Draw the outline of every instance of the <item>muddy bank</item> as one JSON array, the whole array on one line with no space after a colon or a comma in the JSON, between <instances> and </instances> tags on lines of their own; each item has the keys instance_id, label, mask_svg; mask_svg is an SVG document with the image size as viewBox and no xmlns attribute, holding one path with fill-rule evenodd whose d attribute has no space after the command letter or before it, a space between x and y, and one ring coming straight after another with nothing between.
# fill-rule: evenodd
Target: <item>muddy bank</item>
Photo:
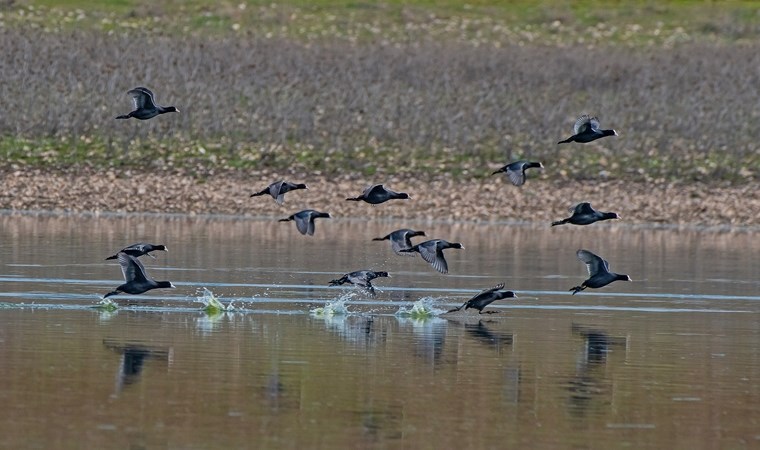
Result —
<instances>
[{"instance_id":1,"label":"muddy bank","mask_svg":"<svg viewBox=\"0 0 760 450\"><path fill-rule=\"evenodd\" d=\"M597 210L617 212L625 223L644 223L743 227L760 225L760 183L737 186L710 186L702 184L654 184L596 180L565 182L530 180L523 187L515 187L501 177L478 180L460 180L444 178L422 182L409 177L376 179L353 176L327 177L317 174L296 175L284 173L232 171L212 174L204 178L180 173L124 171L48 171L40 169L0 171L4 189L0 198L0 208L16 210L46 210L58 212L144 212L198 214L224 214L283 217L306 207L329 212L336 217L381 218L401 218L422 220L493 221L519 221L545 223L567 217L569 207L580 201L589 201ZM394 190L408 192L413 199L393 201L376 206L360 202L346 202L346 197L356 196L370 183L383 183ZM289 193L283 206L278 206L270 196L248 197L254 192L280 178L307 183L309 190Z\"/></svg>"}]
</instances>

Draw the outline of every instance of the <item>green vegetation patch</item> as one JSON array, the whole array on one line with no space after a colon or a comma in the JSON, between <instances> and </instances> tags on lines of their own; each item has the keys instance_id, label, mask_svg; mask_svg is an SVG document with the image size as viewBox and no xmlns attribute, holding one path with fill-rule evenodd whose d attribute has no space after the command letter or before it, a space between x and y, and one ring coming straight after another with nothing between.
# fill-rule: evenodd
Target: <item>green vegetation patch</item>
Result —
<instances>
[{"instance_id":1,"label":"green vegetation patch","mask_svg":"<svg viewBox=\"0 0 760 450\"><path fill-rule=\"evenodd\" d=\"M270 169L278 171L314 172L335 175L354 173L358 175L411 175L424 179L431 179L444 175L465 179L489 177L493 170L507 161L500 148L485 148L476 157L457 153L443 147L414 151L404 148L370 147L354 152L333 151L296 145L273 148L253 143L247 144L237 143L235 151L230 151L229 145L218 142L140 142L117 148L99 139L83 139L72 142L67 139L23 140L6 138L0 140L0 149L6 169L38 168L66 170L80 168L120 168L127 169L146 168L159 171L171 170L191 174L202 180L214 173L215 169L224 171L235 170ZM511 159L530 159L542 161L547 170L531 173L531 177L556 181L584 179L625 179L639 181L693 181L741 184L760 178L760 153L743 154L721 149L704 153L675 148L667 152L652 151L646 152L629 149L612 152L599 146L576 146L514 154Z\"/></svg>"},{"instance_id":2,"label":"green vegetation patch","mask_svg":"<svg viewBox=\"0 0 760 450\"><path fill-rule=\"evenodd\" d=\"M555 44L632 43L670 43L701 38L736 40L757 38L760 31L757 4L749 1L708 2L704 1L657 1L623 2L608 0L571 2L556 0L537 2L525 0L492 2L480 1L429 0L372 2L352 1L318 1L292 0L287 2L249 1L217 2L198 0L156 2L144 0L45 0L26 1L2 13L5 24L33 23L44 29L89 28L109 31L140 29L143 33L226 34L240 33L293 38L305 41L328 39L339 39L354 42L384 40L409 42L421 39L450 39L477 44L526 42Z\"/></svg>"},{"instance_id":3,"label":"green vegetation patch","mask_svg":"<svg viewBox=\"0 0 760 450\"><path fill-rule=\"evenodd\" d=\"M760 175L758 109L749 99L757 90L759 15L751 2L614 2L610 1L461 3L452 0L372 3L355 2L212 2L199 0L169 2L72 0L13 4L0 11L0 77L8 87L0 129L0 155L5 169L37 167L58 169L132 167L190 172L201 179L218 170L285 169L333 174L484 177L501 164L520 158L542 161L547 168L534 176L553 179L613 178L637 180L695 180L743 183ZM141 84L155 90L157 103L177 106L182 112L145 121L113 119L133 107L126 91ZM603 125L621 133L588 145L555 143L569 134L576 116L586 113L600 116Z\"/></svg>"}]
</instances>

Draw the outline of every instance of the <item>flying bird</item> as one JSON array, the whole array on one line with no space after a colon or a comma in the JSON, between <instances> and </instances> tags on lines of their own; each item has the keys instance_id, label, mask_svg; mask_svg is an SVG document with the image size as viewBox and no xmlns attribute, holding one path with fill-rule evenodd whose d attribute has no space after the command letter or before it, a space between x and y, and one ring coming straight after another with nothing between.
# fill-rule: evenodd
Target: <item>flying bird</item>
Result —
<instances>
[{"instance_id":1,"label":"flying bird","mask_svg":"<svg viewBox=\"0 0 760 450\"><path fill-rule=\"evenodd\" d=\"M450 248L464 249L464 246L460 243L453 243L440 239L433 239L414 245L411 248L399 250L402 252L418 252L424 260L430 264L439 272L444 274L448 273L448 265L444 257L443 250Z\"/></svg>"},{"instance_id":2,"label":"flying bird","mask_svg":"<svg viewBox=\"0 0 760 450\"><path fill-rule=\"evenodd\" d=\"M377 241L390 240L392 249L397 255L406 256L414 256L414 254L409 252L403 252L402 250L410 249L412 247L411 238L413 237L426 235L424 231L417 231L409 229L398 229L383 237L373 238L373 241Z\"/></svg>"},{"instance_id":3,"label":"flying bird","mask_svg":"<svg viewBox=\"0 0 760 450\"><path fill-rule=\"evenodd\" d=\"M106 260L110 260L117 259L119 253L125 253L130 256L139 257L145 255L147 255L154 259L157 258L149 252L156 251L162 251L169 252L165 245L144 243L136 243L122 249L115 254L106 258Z\"/></svg>"},{"instance_id":4,"label":"flying bird","mask_svg":"<svg viewBox=\"0 0 760 450\"><path fill-rule=\"evenodd\" d=\"M347 198L348 201L364 201L371 204L379 204L394 199L410 199L411 197L406 193L401 192L401 193L387 189L381 184L377 184L367 188L360 196L353 198Z\"/></svg>"},{"instance_id":5,"label":"flying bird","mask_svg":"<svg viewBox=\"0 0 760 450\"><path fill-rule=\"evenodd\" d=\"M138 259L125 253L118 253L117 258L121 268L125 282L117 287L112 291L104 295L104 299L110 296L122 293L137 295L153 289L162 288L176 288L170 281L157 281L147 275L144 267Z\"/></svg>"},{"instance_id":6,"label":"flying bird","mask_svg":"<svg viewBox=\"0 0 760 450\"><path fill-rule=\"evenodd\" d=\"M573 213L570 217L557 221L552 222L551 226L556 226L566 224L568 223L576 225L588 225L598 221L614 219L620 219L619 215L613 212L601 212L594 210L589 202L582 202L569 209Z\"/></svg>"},{"instance_id":7,"label":"flying bird","mask_svg":"<svg viewBox=\"0 0 760 450\"><path fill-rule=\"evenodd\" d=\"M285 193L296 190L303 189L308 189L307 185L302 183L297 184L281 180L272 183L266 188L258 192L251 194L250 197L265 195L270 195L278 205L283 205Z\"/></svg>"},{"instance_id":8,"label":"flying bird","mask_svg":"<svg viewBox=\"0 0 760 450\"><path fill-rule=\"evenodd\" d=\"M456 308L450 309L447 313L458 311L463 308L466 310L470 308L477 309L479 314L483 314L483 309L490 304L495 301L507 298L517 298L516 294L512 291L507 291L503 290L505 284L501 283L492 288L484 290L467 301L462 305ZM492 314L497 313L497 311L486 311L485 314Z\"/></svg>"},{"instance_id":9,"label":"flying bird","mask_svg":"<svg viewBox=\"0 0 760 450\"><path fill-rule=\"evenodd\" d=\"M587 288L601 288L617 280L628 281L632 281L628 275L614 273L609 270L609 263L605 260L591 252L586 250L579 249L576 254L578 259L585 263L590 277L579 286L576 286L571 289L573 295Z\"/></svg>"},{"instance_id":10,"label":"flying bird","mask_svg":"<svg viewBox=\"0 0 760 450\"><path fill-rule=\"evenodd\" d=\"M617 132L612 129L601 130L598 118L587 115L581 115L576 121L573 128L573 135L566 139L557 143L559 144L573 142L586 143L608 136L617 136Z\"/></svg>"},{"instance_id":11,"label":"flying bird","mask_svg":"<svg viewBox=\"0 0 760 450\"><path fill-rule=\"evenodd\" d=\"M315 230L315 224L314 220L317 218L331 218L330 213L315 211L317 210L307 209L298 212L286 218L278 220L281 222L295 221L298 231L303 235L313 235Z\"/></svg>"},{"instance_id":12,"label":"flying bird","mask_svg":"<svg viewBox=\"0 0 760 450\"><path fill-rule=\"evenodd\" d=\"M524 160L520 160L506 165L491 174L494 175L500 173L505 173L508 179L516 186L520 186L524 184L526 180L526 176L525 171L530 168L544 168L541 162L532 162Z\"/></svg>"},{"instance_id":13,"label":"flying bird","mask_svg":"<svg viewBox=\"0 0 760 450\"><path fill-rule=\"evenodd\" d=\"M135 118L141 120L145 120L150 119L160 114L172 112L180 112L177 108L173 106L164 107L159 105L156 105L152 91L144 87L137 87L127 92L132 98L135 108L136 109L125 115L116 116L116 119L124 119Z\"/></svg>"},{"instance_id":14,"label":"flying bird","mask_svg":"<svg viewBox=\"0 0 760 450\"><path fill-rule=\"evenodd\" d=\"M389 277L388 272L380 271L360 270L343 275L341 278L329 281L329 285L334 286L341 285L347 283L353 284L361 287L368 291L373 297L375 294L375 290L371 283L373 279L381 277Z\"/></svg>"}]
</instances>

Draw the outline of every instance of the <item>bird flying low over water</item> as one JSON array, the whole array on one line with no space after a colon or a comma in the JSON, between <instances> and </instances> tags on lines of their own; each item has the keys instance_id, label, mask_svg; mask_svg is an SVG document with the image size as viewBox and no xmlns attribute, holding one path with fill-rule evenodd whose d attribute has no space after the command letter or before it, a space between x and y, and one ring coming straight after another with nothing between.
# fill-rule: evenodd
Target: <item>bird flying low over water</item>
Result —
<instances>
[{"instance_id":1,"label":"bird flying low over water","mask_svg":"<svg viewBox=\"0 0 760 450\"><path fill-rule=\"evenodd\" d=\"M117 256L125 282L112 291L104 295L104 298L121 293L132 294L134 295L141 294L150 290L160 288L176 288L170 281L157 281L147 275L144 267L140 261L135 257L122 252L119 252Z\"/></svg>"},{"instance_id":2,"label":"bird flying low over water","mask_svg":"<svg viewBox=\"0 0 760 450\"><path fill-rule=\"evenodd\" d=\"M317 218L331 218L330 213L315 211L317 210L307 209L298 212L286 218L278 220L281 222L295 221L298 231L303 235L313 235L315 230L315 224L314 220Z\"/></svg>"},{"instance_id":3,"label":"bird flying low over water","mask_svg":"<svg viewBox=\"0 0 760 450\"><path fill-rule=\"evenodd\" d=\"M106 260L110 260L117 259L119 253L125 253L130 256L139 257L145 255L147 255L154 259L157 258L149 252L156 251L162 251L169 252L165 245L144 243L136 243L122 249L115 254L106 258Z\"/></svg>"},{"instance_id":4,"label":"bird flying low over water","mask_svg":"<svg viewBox=\"0 0 760 450\"><path fill-rule=\"evenodd\" d=\"M135 108L136 109L125 115L116 116L116 119L124 119L135 118L141 120L145 120L150 119L160 114L172 112L180 112L176 107L172 106L165 107L155 104L153 92L144 87L137 87L127 92L132 98Z\"/></svg>"},{"instance_id":5,"label":"bird flying low over water","mask_svg":"<svg viewBox=\"0 0 760 450\"><path fill-rule=\"evenodd\" d=\"M532 162L524 160L520 160L506 165L491 174L494 175L500 173L505 173L508 179L516 186L520 186L524 184L526 180L526 176L525 171L530 168L544 168L541 162Z\"/></svg>"},{"instance_id":6,"label":"bird flying low over water","mask_svg":"<svg viewBox=\"0 0 760 450\"><path fill-rule=\"evenodd\" d=\"M409 229L398 229L383 237L373 238L373 241L389 240L391 243L392 249L397 255L406 256L414 256L414 254L410 252L403 252L402 250L410 249L412 247L411 238L418 236L425 236L425 231L417 231Z\"/></svg>"},{"instance_id":7,"label":"bird flying low over water","mask_svg":"<svg viewBox=\"0 0 760 450\"><path fill-rule=\"evenodd\" d=\"M616 131L612 129L601 129L599 121L596 117L592 117L588 115L581 115L576 121L573 128L573 135L566 139L557 143L559 144L573 142L586 143L608 136L616 136L618 135Z\"/></svg>"},{"instance_id":8,"label":"bird flying low over water","mask_svg":"<svg viewBox=\"0 0 760 450\"><path fill-rule=\"evenodd\" d=\"M296 190L303 189L308 189L307 185L302 183L297 184L281 180L272 183L266 188L260 191L250 195L250 197L265 195L270 195L278 205L283 205L285 193Z\"/></svg>"},{"instance_id":9,"label":"bird flying low over water","mask_svg":"<svg viewBox=\"0 0 760 450\"><path fill-rule=\"evenodd\" d=\"M501 283L492 288L484 290L467 301L462 305L446 312L449 313L461 310L463 308L466 310L470 308L477 309L479 314L483 314L483 309L490 304L495 301L507 298L517 298L516 294L512 291L507 291L503 290L505 284ZM492 314L497 313L497 311L486 311L485 314Z\"/></svg>"},{"instance_id":10,"label":"bird flying low over water","mask_svg":"<svg viewBox=\"0 0 760 450\"><path fill-rule=\"evenodd\" d=\"M371 204L379 204L394 199L410 199L411 197L406 193L401 192L401 193L387 189L381 184L377 184L367 188L360 196L353 198L347 198L348 201L364 201Z\"/></svg>"},{"instance_id":11,"label":"bird flying low over water","mask_svg":"<svg viewBox=\"0 0 760 450\"><path fill-rule=\"evenodd\" d=\"M341 285L347 283L353 284L361 287L368 291L371 295L375 296L375 290L371 283L373 279L381 277L389 277L388 272L380 271L360 270L343 275L341 278L329 281L329 285L334 286Z\"/></svg>"},{"instance_id":12,"label":"bird flying low over water","mask_svg":"<svg viewBox=\"0 0 760 450\"><path fill-rule=\"evenodd\" d=\"M614 219L620 219L619 215L613 212L601 212L594 210L589 202L582 202L569 209L572 213L571 217L566 218L561 220L552 222L551 226L556 226L566 224L568 223L576 225L588 225L598 221Z\"/></svg>"},{"instance_id":13,"label":"bird flying low over water","mask_svg":"<svg viewBox=\"0 0 760 450\"><path fill-rule=\"evenodd\" d=\"M399 250L402 252L418 252L424 260L430 264L439 272L444 274L448 273L448 265L443 254L443 250L450 248L464 249L464 246L460 243L453 243L440 239L433 239L414 245L411 248Z\"/></svg>"},{"instance_id":14,"label":"bird flying low over water","mask_svg":"<svg viewBox=\"0 0 760 450\"><path fill-rule=\"evenodd\" d=\"M572 291L573 295L587 288L601 288L617 280L628 281L632 281L628 275L614 273L609 270L609 263L605 260L591 252L586 250L579 249L576 254L578 259L585 263L590 277L579 286L574 287L569 291Z\"/></svg>"}]
</instances>

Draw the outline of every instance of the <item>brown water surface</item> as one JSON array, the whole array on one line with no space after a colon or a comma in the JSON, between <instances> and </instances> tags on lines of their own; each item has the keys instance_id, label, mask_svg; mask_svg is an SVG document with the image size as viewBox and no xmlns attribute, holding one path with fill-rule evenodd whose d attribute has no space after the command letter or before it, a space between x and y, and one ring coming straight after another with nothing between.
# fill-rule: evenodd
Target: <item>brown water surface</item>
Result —
<instances>
[{"instance_id":1,"label":"brown water surface","mask_svg":"<svg viewBox=\"0 0 760 450\"><path fill-rule=\"evenodd\" d=\"M300 236L292 223L222 218L1 216L0 221L0 380L0 447L5 448L611 448L757 448L760 444L760 261L757 235L599 226L556 228L322 220L314 237ZM170 252L143 259L150 275L175 282L177 289L114 298L120 306L115 312L92 308L106 292L121 283L119 266L103 259L125 245L140 241L166 243ZM420 259L394 256L388 243L369 240L401 227L422 228L431 236L464 243L465 250L446 250L451 273L442 276ZM634 279L572 296L567 290L586 279L585 267L574 256L582 246L607 258L612 270L629 274ZM520 297L488 306L498 314L478 316L475 312L441 313L500 281ZM366 268L391 272L391 278L376 279L377 298L352 289L326 286L345 272ZM204 286L235 310L208 315L199 299ZM419 319L400 314L421 300L431 315ZM325 314L314 312L331 303Z\"/></svg>"}]
</instances>

